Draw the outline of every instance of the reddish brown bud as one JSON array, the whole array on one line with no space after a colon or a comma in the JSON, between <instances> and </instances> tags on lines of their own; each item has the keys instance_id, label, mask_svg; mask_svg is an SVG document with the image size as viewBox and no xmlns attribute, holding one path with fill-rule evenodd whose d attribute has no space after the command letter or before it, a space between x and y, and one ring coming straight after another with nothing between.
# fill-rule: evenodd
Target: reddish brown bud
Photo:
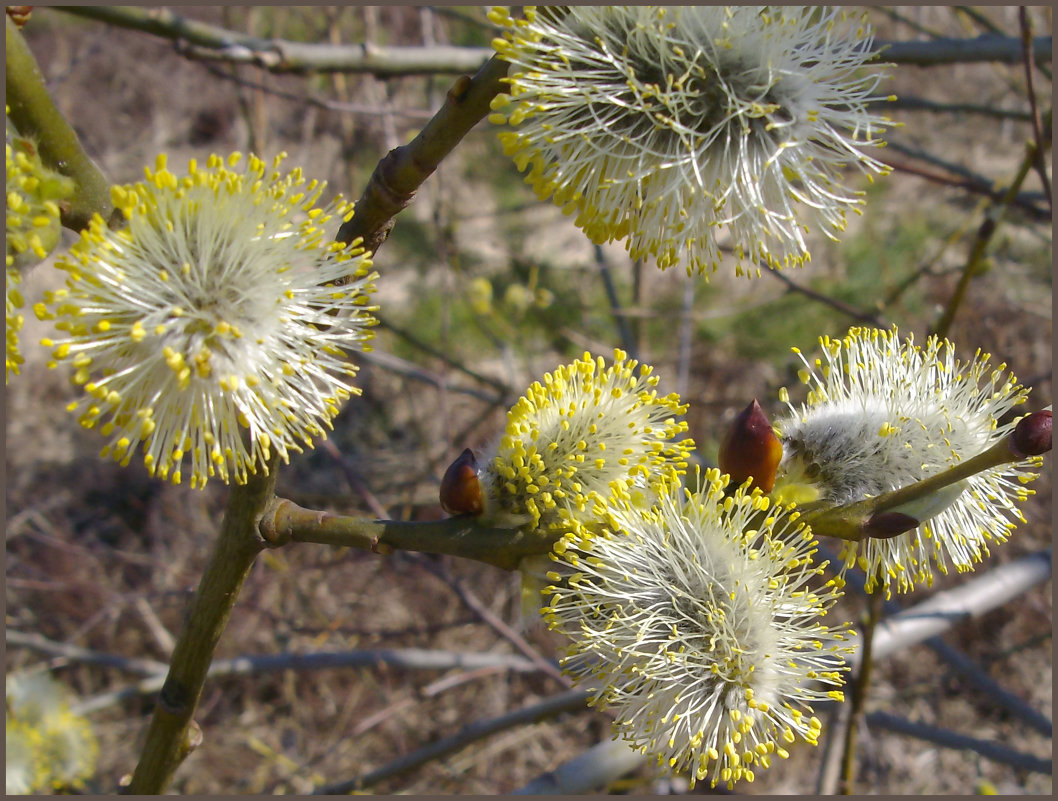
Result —
<instances>
[{"instance_id":1,"label":"reddish brown bud","mask_svg":"<svg viewBox=\"0 0 1058 801\"><path fill-rule=\"evenodd\" d=\"M1052 413L1048 410L1033 412L1019 421L1011 435L1010 440L1011 447L1015 455L1024 457L1040 455L1051 450L1052 444Z\"/></svg>"},{"instance_id":2,"label":"reddish brown bud","mask_svg":"<svg viewBox=\"0 0 1058 801\"><path fill-rule=\"evenodd\" d=\"M880 512L871 517L864 527L865 532L868 536L881 539L891 538L912 530L920 525L920 521L913 517L904 513L895 511Z\"/></svg>"},{"instance_id":3,"label":"reddish brown bud","mask_svg":"<svg viewBox=\"0 0 1058 801\"><path fill-rule=\"evenodd\" d=\"M6 6L6 12L19 29L23 28L30 16L33 6Z\"/></svg>"},{"instance_id":4,"label":"reddish brown bud","mask_svg":"<svg viewBox=\"0 0 1058 801\"><path fill-rule=\"evenodd\" d=\"M752 476L755 485L765 492L770 492L774 485L777 468L782 457L783 449L759 403L754 399L735 419L721 445L719 453L719 466L722 471L729 474L734 485L739 485Z\"/></svg>"},{"instance_id":5,"label":"reddish brown bud","mask_svg":"<svg viewBox=\"0 0 1058 801\"><path fill-rule=\"evenodd\" d=\"M444 475L440 487L440 504L447 513L454 515L480 515L484 508L483 497L477 473L477 463L472 451L468 448L449 466Z\"/></svg>"}]
</instances>

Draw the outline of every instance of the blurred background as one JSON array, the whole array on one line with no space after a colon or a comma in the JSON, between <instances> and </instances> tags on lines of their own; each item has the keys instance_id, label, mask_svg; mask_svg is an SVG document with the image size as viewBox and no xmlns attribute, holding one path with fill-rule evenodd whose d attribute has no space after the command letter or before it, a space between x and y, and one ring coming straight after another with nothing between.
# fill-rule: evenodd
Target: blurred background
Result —
<instances>
[{"instance_id":1,"label":"blurred background","mask_svg":"<svg viewBox=\"0 0 1058 801\"><path fill-rule=\"evenodd\" d=\"M594 247L559 209L537 199L498 145L495 126L481 122L425 184L376 257L381 324L372 353L358 359L363 396L348 403L329 439L281 471L278 493L303 505L346 514L424 520L441 517L436 488L447 465L466 447L481 448L502 429L505 412L528 384L586 350L608 356L616 345L654 366L664 392L680 392L702 463L712 464L725 426L754 397L774 417L781 385L803 400L791 346L811 351L820 335L841 336L851 324L896 325L921 341L948 301L995 191L1013 180L1031 133L1024 64L983 62L924 67L900 64L882 89L901 98L886 111L901 123L880 155L895 171L871 184L856 173L868 200L839 243L810 239L812 261L804 268L746 281L723 267L707 280L630 261L621 243ZM7 386L7 628L116 658L104 664L73 651L7 642L7 671L46 665L84 701L133 686L146 671L129 660L166 660L220 520L227 489L213 481L204 492L151 480L136 460L127 469L97 458L103 440L63 409L76 396L65 372L46 369L45 328L29 312L21 338L26 364ZM55 100L111 182L134 182L162 151L174 172L212 152L289 153L288 163L355 199L385 152L410 140L442 102L456 75L381 77L364 74L287 74L184 54L168 39L38 7L24 31ZM290 668L208 681L197 716L205 741L177 773L172 789L182 793L300 793L367 774L470 723L536 703L565 687L546 671L495 667L426 670L384 665L313 670ZM417 554L379 555L300 544L264 554L253 568L217 656L407 648L522 656L521 645L553 660L562 644L545 630L517 631L518 577L477 563ZM974 277L949 335L965 359L982 348L1032 389L1029 410L1051 404L1052 228L1038 175L1031 173L990 243L985 269ZM487 47L494 33L482 7L179 7L179 15L255 36L319 43ZM508 729L367 787L378 793L508 793L609 737L609 718L586 708ZM877 664L868 708L998 743L1050 761L1051 736L993 703L932 651L920 644ZM860 791L887 793L1051 793L1050 771L1038 772L868 725L858 750ZM944 639L1043 716L1051 710L1051 586L1049 581L1003 607L955 626ZM878 38L894 41L1021 33L1015 7L893 7L869 12ZM88 716L101 747L91 791L110 792L133 767L155 696L131 692L99 702ZM1050 547L1050 456L1020 527L977 571ZM823 749L800 748L737 793L815 793ZM616 792L664 793L687 787L644 765L609 787ZM23 280L27 308L63 279L47 261ZM1052 10L1033 6L1027 14L1036 35L1050 35ZM1036 94L1050 111L1050 63L1033 72ZM953 574L899 602L906 606L967 578ZM850 590L840 613L858 621L863 600Z\"/></svg>"}]
</instances>

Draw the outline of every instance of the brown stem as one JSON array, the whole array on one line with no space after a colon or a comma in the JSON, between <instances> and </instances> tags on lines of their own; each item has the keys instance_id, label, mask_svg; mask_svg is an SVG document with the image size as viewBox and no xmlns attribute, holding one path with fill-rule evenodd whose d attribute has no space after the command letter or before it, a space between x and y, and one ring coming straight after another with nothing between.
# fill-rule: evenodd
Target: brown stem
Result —
<instances>
[{"instance_id":1,"label":"brown stem","mask_svg":"<svg viewBox=\"0 0 1058 801\"><path fill-rule=\"evenodd\" d=\"M1026 8L1021 5L1018 10L1023 50L1023 61L1026 77L1026 89L1031 111L1031 118L1036 149L1034 167L1039 176L1049 207L1053 207L1051 185L1047 175L1045 159L1045 153L1050 149L1046 143L1033 80L1033 67L1034 61L1032 31Z\"/></svg>"},{"instance_id":2,"label":"brown stem","mask_svg":"<svg viewBox=\"0 0 1058 801\"><path fill-rule=\"evenodd\" d=\"M192 719L215 651L242 586L256 557L267 545L256 529L261 512L273 495L276 478L276 464L270 464L267 472L254 475L246 485L232 487L220 532L186 618L186 622L172 654L169 670L148 730L144 747L127 792L134 794L160 794L166 790L175 771L201 739L201 733Z\"/></svg>"},{"instance_id":3,"label":"brown stem","mask_svg":"<svg viewBox=\"0 0 1058 801\"><path fill-rule=\"evenodd\" d=\"M1036 146L1031 143L1027 145L1025 155L1014 180L1004 193L1003 197L988 211L977 232L971 251L959 280L940 321L936 324L932 332L940 337L946 337L955 315L965 296L971 279L977 274L984 258L985 251L1004 215L1006 210L1016 197L1025 178L1036 160Z\"/></svg>"},{"instance_id":4,"label":"brown stem","mask_svg":"<svg viewBox=\"0 0 1058 801\"><path fill-rule=\"evenodd\" d=\"M854 786L855 774L855 747L859 724L863 717L867 698L871 672L874 633L881 618L884 595L879 589L868 594L868 616L863 629L862 636L861 656L858 670L852 692L851 709L847 727L845 731L841 780L838 792L843 795L852 795Z\"/></svg>"}]
</instances>

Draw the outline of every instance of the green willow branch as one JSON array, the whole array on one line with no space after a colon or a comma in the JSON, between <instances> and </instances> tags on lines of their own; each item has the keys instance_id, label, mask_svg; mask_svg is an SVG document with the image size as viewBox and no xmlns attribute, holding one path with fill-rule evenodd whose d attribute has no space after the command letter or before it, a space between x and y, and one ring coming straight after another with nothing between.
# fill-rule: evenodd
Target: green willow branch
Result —
<instances>
[{"instance_id":1,"label":"green willow branch","mask_svg":"<svg viewBox=\"0 0 1058 801\"><path fill-rule=\"evenodd\" d=\"M10 110L8 115L20 135L33 139L44 165L74 180L76 187L73 197L60 203L61 223L74 231L84 229L95 212L106 219L114 223L114 215L121 215L114 208L111 200L109 183L85 152L75 132L56 107L45 86L43 76L23 36L9 16L5 15L6 25L6 102Z\"/></svg>"},{"instance_id":2,"label":"green willow branch","mask_svg":"<svg viewBox=\"0 0 1058 801\"><path fill-rule=\"evenodd\" d=\"M216 648L244 582L258 554L268 546L256 529L261 511L273 496L278 458L273 460L262 472L251 477L247 484L232 486L219 535L185 619L185 623L170 660L170 666L149 726L140 759L126 791L135 794L159 794L165 791L175 771L201 739L201 732L192 720Z\"/></svg>"},{"instance_id":3,"label":"green willow branch","mask_svg":"<svg viewBox=\"0 0 1058 801\"><path fill-rule=\"evenodd\" d=\"M834 508L821 508L809 503L802 507L801 520L810 525L814 534L857 542L869 537L887 538L910 530L923 523L900 509L929 498L939 491L981 472L1006 464L1020 462L1031 456L1037 456L1051 450L1051 411L1040 411L1022 418L1015 430L984 452L942 472L905 487L851 504Z\"/></svg>"},{"instance_id":4,"label":"green willow branch","mask_svg":"<svg viewBox=\"0 0 1058 801\"><path fill-rule=\"evenodd\" d=\"M375 169L361 197L356 203L356 214L338 230L337 240L348 243L360 237L367 252L375 252L388 236L393 224L393 218L410 203L419 187L472 128L489 113L491 100L506 89L502 79L506 77L509 63L494 56L471 78L463 74L447 93L446 101L411 143L391 150Z\"/></svg>"},{"instance_id":5,"label":"green willow branch","mask_svg":"<svg viewBox=\"0 0 1058 801\"><path fill-rule=\"evenodd\" d=\"M495 528L481 524L474 516L462 516L428 522L406 522L357 518L302 508L288 500L276 498L268 507L260 522L260 534L271 547L280 547L290 542L306 542L355 548L385 555L397 549L462 557L486 563L507 570L514 570L524 557L548 553L558 537L549 538L515 529Z\"/></svg>"},{"instance_id":6,"label":"green willow branch","mask_svg":"<svg viewBox=\"0 0 1058 801\"><path fill-rule=\"evenodd\" d=\"M965 297L972 278L979 273L987 247L1004 216L1007 209L1017 195L1028 173L1036 162L1036 145L1030 142L1026 147L1024 156L1014 179L1001 198L987 212L974 238L970 253L956 286L940 320L935 325L932 333L945 338Z\"/></svg>"}]
</instances>

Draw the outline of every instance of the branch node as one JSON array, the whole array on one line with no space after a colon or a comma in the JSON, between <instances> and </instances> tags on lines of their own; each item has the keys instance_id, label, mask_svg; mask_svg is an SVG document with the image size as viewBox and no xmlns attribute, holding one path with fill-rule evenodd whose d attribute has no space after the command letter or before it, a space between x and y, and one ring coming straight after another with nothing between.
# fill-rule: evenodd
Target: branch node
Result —
<instances>
[{"instance_id":1,"label":"branch node","mask_svg":"<svg viewBox=\"0 0 1058 801\"><path fill-rule=\"evenodd\" d=\"M462 101L471 87L472 83L472 79L467 75L461 75L454 83L447 93L448 100L453 103L458 103Z\"/></svg>"},{"instance_id":2,"label":"branch node","mask_svg":"<svg viewBox=\"0 0 1058 801\"><path fill-rule=\"evenodd\" d=\"M388 556L394 552L394 548L390 545L381 542L377 536L371 539L370 544L370 548L371 552L384 556Z\"/></svg>"}]
</instances>

